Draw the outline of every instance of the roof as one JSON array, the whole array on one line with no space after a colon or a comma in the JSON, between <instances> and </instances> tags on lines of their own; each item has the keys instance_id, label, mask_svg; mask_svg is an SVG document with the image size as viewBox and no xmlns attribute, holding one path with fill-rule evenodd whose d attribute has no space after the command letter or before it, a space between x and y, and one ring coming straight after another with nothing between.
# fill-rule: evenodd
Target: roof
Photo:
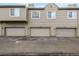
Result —
<instances>
[{"instance_id":1,"label":"roof","mask_svg":"<svg viewBox=\"0 0 79 59\"><path fill-rule=\"evenodd\" d=\"M60 10L79 10L79 8L57 8Z\"/></svg>"},{"instance_id":2,"label":"roof","mask_svg":"<svg viewBox=\"0 0 79 59\"><path fill-rule=\"evenodd\" d=\"M79 7L74 8L70 8L66 6L67 7L59 7L59 3L57 6L57 4L53 4L56 5L57 9L60 10L79 10ZM44 10L48 4L46 6L45 4L43 8L37 7L39 8L36 7L32 8L28 8L28 10ZM65 5L64 4L64 6L65 6Z\"/></svg>"},{"instance_id":3,"label":"roof","mask_svg":"<svg viewBox=\"0 0 79 59\"><path fill-rule=\"evenodd\" d=\"M0 5L0 8L25 8L25 5Z\"/></svg>"},{"instance_id":4,"label":"roof","mask_svg":"<svg viewBox=\"0 0 79 59\"><path fill-rule=\"evenodd\" d=\"M44 8L28 8L28 10L44 10Z\"/></svg>"},{"instance_id":5,"label":"roof","mask_svg":"<svg viewBox=\"0 0 79 59\"><path fill-rule=\"evenodd\" d=\"M79 10L79 8L58 8L58 10ZM28 10L44 10L46 8L28 8Z\"/></svg>"}]
</instances>

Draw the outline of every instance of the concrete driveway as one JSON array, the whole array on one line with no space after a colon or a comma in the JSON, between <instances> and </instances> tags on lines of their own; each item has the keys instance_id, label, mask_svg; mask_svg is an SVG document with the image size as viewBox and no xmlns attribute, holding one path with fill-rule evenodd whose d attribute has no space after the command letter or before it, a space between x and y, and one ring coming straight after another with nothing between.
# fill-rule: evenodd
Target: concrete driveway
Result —
<instances>
[{"instance_id":1,"label":"concrete driveway","mask_svg":"<svg viewBox=\"0 0 79 59\"><path fill-rule=\"evenodd\" d=\"M38 37L36 38L30 38L24 39L26 38L22 39L24 38L20 39L22 38L0 38L0 55L5 55L13 53L32 53L30 54L35 53L79 53L79 38L63 38L49 37Z\"/></svg>"}]
</instances>

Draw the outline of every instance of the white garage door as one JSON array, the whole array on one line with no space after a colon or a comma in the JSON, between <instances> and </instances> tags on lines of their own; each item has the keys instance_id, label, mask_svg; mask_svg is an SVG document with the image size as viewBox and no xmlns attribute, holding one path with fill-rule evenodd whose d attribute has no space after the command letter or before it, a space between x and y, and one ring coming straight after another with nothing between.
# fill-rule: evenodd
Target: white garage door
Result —
<instances>
[{"instance_id":1,"label":"white garage door","mask_svg":"<svg viewBox=\"0 0 79 59\"><path fill-rule=\"evenodd\" d=\"M43 29L45 28L32 28L31 31L31 36L50 36L50 29L48 28Z\"/></svg>"},{"instance_id":2,"label":"white garage door","mask_svg":"<svg viewBox=\"0 0 79 59\"><path fill-rule=\"evenodd\" d=\"M24 28L6 28L6 36L24 36Z\"/></svg>"},{"instance_id":3,"label":"white garage door","mask_svg":"<svg viewBox=\"0 0 79 59\"><path fill-rule=\"evenodd\" d=\"M75 37L75 29L56 29L56 36L59 37Z\"/></svg>"}]
</instances>

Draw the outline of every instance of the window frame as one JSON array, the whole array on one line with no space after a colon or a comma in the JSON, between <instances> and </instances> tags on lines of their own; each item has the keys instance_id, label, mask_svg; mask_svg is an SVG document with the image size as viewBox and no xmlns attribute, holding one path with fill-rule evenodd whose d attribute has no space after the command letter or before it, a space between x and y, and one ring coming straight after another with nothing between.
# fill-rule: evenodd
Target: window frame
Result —
<instances>
[{"instance_id":1,"label":"window frame","mask_svg":"<svg viewBox=\"0 0 79 59\"><path fill-rule=\"evenodd\" d=\"M67 11L67 19L71 19L77 19L77 11ZM69 12L73 12L71 13L75 12L76 14L76 16L74 18L73 16L70 18L69 16Z\"/></svg>"},{"instance_id":2,"label":"window frame","mask_svg":"<svg viewBox=\"0 0 79 59\"><path fill-rule=\"evenodd\" d=\"M57 15L56 11L48 11L47 14L47 19L52 19L56 19ZM55 14L55 18L51 17L51 18L48 17L48 12L56 13Z\"/></svg>"},{"instance_id":3,"label":"window frame","mask_svg":"<svg viewBox=\"0 0 79 59\"><path fill-rule=\"evenodd\" d=\"M11 17L20 17L20 8L9 8L9 16ZM11 15L11 9L19 9L19 16L14 15L14 16Z\"/></svg>"},{"instance_id":4,"label":"window frame","mask_svg":"<svg viewBox=\"0 0 79 59\"><path fill-rule=\"evenodd\" d=\"M40 19L40 11L31 11L31 19ZM39 14L39 18L32 18L32 13L34 12L38 12Z\"/></svg>"}]
</instances>

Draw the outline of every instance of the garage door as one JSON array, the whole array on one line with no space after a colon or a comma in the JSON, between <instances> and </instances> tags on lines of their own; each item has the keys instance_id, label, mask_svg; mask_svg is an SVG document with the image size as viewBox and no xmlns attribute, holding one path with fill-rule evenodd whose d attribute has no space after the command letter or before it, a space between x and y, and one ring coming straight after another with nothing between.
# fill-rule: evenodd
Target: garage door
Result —
<instances>
[{"instance_id":1,"label":"garage door","mask_svg":"<svg viewBox=\"0 0 79 59\"><path fill-rule=\"evenodd\" d=\"M24 36L24 28L6 28L6 32L5 30L6 33L6 36Z\"/></svg>"},{"instance_id":2,"label":"garage door","mask_svg":"<svg viewBox=\"0 0 79 59\"><path fill-rule=\"evenodd\" d=\"M56 29L56 36L59 37L75 37L75 29Z\"/></svg>"},{"instance_id":3,"label":"garage door","mask_svg":"<svg viewBox=\"0 0 79 59\"><path fill-rule=\"evenodd\" d=\"M31 28L31 36L50 36L50 29L48 28Z\"/></svg>"}]
</instances>

